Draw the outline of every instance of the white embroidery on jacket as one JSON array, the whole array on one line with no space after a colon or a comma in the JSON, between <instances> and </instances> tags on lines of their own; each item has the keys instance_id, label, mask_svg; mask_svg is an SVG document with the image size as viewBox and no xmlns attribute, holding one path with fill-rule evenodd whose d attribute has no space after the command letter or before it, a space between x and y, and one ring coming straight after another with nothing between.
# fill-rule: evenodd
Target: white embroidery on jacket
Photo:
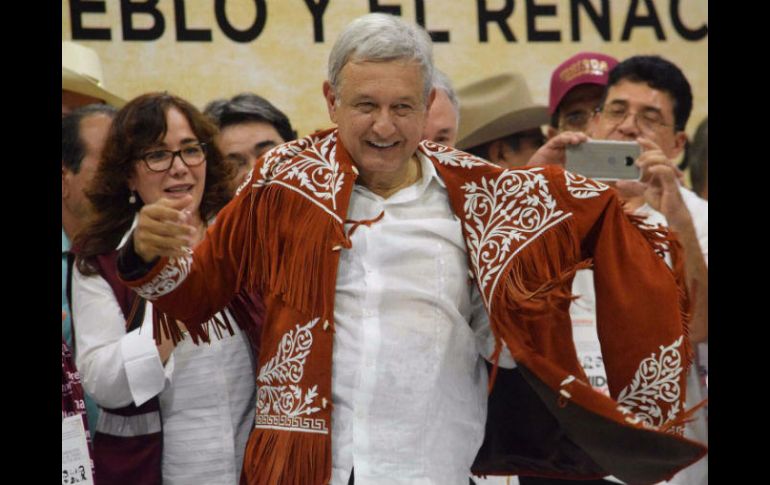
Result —
<instances>
[{"instance_id":1,"label":"white embroidery on jacket","mask_svg":"<svg viewBox=\"0 0 770 485\"><path fill-rule=\"evenodd\" d=\"M584 176L567 171L564 171L566 185L567 189L572 196L578 199L586 199L599 196L601 192L608 190L609 186L598 181L587 178Z\"/></svg>"},{"instance_id":2,"label":"white embroidery on jacket","mask_svg":"<svg viewBox=\"0 0 770 485\"><path fill-rule=\"evenodd\" d=\"M275 355L259 369L257 380L258 389L257 398L255 428L288 429L305 432L329 433L325 420L304 417L315 413L321 409L313 404L318 396L317 384L304 390L299 384L303 377L305 364L313 343L312 329L320 319L316 318L302 326L298 324L291 330L284 334L280 341Z\"/></svg>"},{"instance_id":3,"label":"white embroidery on jacket","mask_svg":"<svg viewBox=\"0 0 770 485\"><path fill-rule=\"evenodd\" d=\"M171 258L155 277L147 283L135 289L137 293L146 300L153 301L160 297L169 293L175 289L185 280L189 273L192 262L192 249L186 247L185 250L188 254L180 258Z\"/></svg>"},{"instance_id":4,"label":"white embroidery on jacket","mask_svg":"<svg viewBox=\"0 0 770 485\"><path fill-rule=\"evenodd\" d=\"M461 187L465 190L464 214L464 226L467 233L466 244L470 251L470 258L482 290L487 307L491 310L491 298L503 269L515 255L549 228L572 215L556 208L556 201L549 192L547 180L539 168L530 170L506 170L496 178L481 178L481 185L469 181ZM513 242L515 249L511 250Z\"/></svg>"},{"instance_id":5,"label":"white embroidery on jacket","mask_svg":"<svg viewBox=\"0 0 770 485\"><path fill-rule=\"evenodd\" d=\"M473 167L494 165L489 162L468 153L444 146L428 140L424 140L419 147L426 155L433 157L440 163L447 166L451 166L471 169Z\"/></svg>"},{"instance_id":6,"label":"white embroidery on jacket","mask_svg":"<svg viewBox=\"0 0 770 485\"><path fill-rule=\"evenodd\" d=\"M311 136L296 141L283 144L273 148L265 156L265 160L260 170L260 179L253 183L254 187L272 184L282 185L309 199L341 222L341 220L334 212L337 208L337 197L343 186L345 177L336 159L337 136L335 131L322 138Z\"/></svg>"},{"instance_id":7,"label":"white embroidery on jacket","mask_svg":"<svg viewBox=\"0 0 770 485\"><path fill-rule=\"evenodd\" d=\"M271 180L275 175L279 167L288 163L295 156L315 143L320 140L312 135L311 135L306 137L273 147L264 156L264 162L260 168L260 178L254 182L257 185L261 185Z\"/></svg>"},{"instance_id":8,"label":"white embroidery on jacket","mask_svg":"<svg viewBox=\"0 0 770 485\"><path fill-rule=\"evenodd\" d=\"M238 196L244 188L248 186L250 184L253 177L254 172L254 168L252 167L249 171L247 175L244 180L238 188L236 189L235 196Z\"/></svg>"},{"instance_id":9,"label":"white embroidery on jacket","mask_svg":"<svg viewBox=\"0 0 770 485\"><path fill-rule=\"evenodd\" d=\"M649 357L642 360L631 382L619 393L617 402L620 407L631 412L635 418L625 418L631 422L640 421L646 427L659 427L675 418L680 411L680 398L681 394L680 377L683 371L683 361L680 348L683 342L684 335L680 337L669 346L665 347L661 345L659 356L654 351Z\"/></svg>"}]
</instances>

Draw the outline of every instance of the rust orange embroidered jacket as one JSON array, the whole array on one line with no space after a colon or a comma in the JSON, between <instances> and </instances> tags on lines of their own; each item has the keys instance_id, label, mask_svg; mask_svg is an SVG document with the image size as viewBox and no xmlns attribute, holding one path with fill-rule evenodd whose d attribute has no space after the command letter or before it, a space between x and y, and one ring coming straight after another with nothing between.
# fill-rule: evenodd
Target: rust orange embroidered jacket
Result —
<instances>
[{"instance_id":1,"label":"rust orange embroidered jacket","mask_svg":"<svg viewBox=\"0 0 770 485\"><path fill-rule=\"evenodd\" d=\"M518 365L515 376L503 375L490 396L487 435L472 470L480 474L527 474L589 478L611 474L629 483L651 483L666 479L707 452L704 447L680 437L690 348L686 333L688 304L679 246L664 229L644 227L624 214L617 196L605 185L554 167L507 171L465 153L424 141L417 154L429 158L446 184L453 211L461 219L471 273L482 294L499 351L504 341ZM340 251L351 245L343 227L357 170L334 130L326 130L272 149L259 162L233 201L221 211L203 243L189 257L160 261L143 277L126 282L165 314L185 321L193 338L208 339L205 322L245 287L261 290L266 308L257 383L259 387L255 426L247 445L242 484L324 484L331 477L331 381L335 286ZM592 265L595 272L598 330L612 398L592 390L575 354L568 308L574 271ZM670 254L673 270L662 259Z\"/></svg>"}]
</instances>

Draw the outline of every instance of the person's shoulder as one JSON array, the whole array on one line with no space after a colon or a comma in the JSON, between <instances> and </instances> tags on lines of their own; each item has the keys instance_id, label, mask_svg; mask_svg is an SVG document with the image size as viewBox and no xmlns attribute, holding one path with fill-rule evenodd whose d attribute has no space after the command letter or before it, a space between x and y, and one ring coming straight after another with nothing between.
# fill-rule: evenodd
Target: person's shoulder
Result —
<instances>
[{"instance_id":1,"label":"person's shoulder","mask_svg":"<svg viewBox=\"0 0 770 485\"><path fill-rule=\"evenodd\" d=\"M689 207L704 208L707 210L708 206L708 201L700 197L691 190L681 185L680 186L680 192L686 205Z\"/></svg>"},{"instance_id":2,"label":"person's shoulder","mask_svg":"<svg viewBox=\"0 0 770 485\"><path fill-rule=\"evenodd\" d=\"M700 197L691 190L680 185L680 190L684 203L694 220L707 224L708 220L708 201Z\"/></svg>"}]
</instances>

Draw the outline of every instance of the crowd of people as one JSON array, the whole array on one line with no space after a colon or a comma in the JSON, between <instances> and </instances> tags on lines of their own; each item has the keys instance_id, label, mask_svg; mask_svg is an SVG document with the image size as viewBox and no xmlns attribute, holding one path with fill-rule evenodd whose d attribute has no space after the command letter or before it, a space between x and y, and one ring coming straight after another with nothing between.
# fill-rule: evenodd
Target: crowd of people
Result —
<instances>
[{"instance_id":1,"label":"crowd of people","mask_svg":"<svg viewBox=\"0 0 770 485\"><path fill-rule=\"evenodd\" d=\"M708 133L705 119L691 141L685 132L692 108L692 90L683 71L661 56L637 55L621 61L603 53L580 52L552 69L548 106L533 101L524 73L506 72L458 88L433 64L431 39L422 28L387 14L368 14L349 23L330 51L327 80L320 80L332 127L299 138L286 114L261 95L246 92L198 107L170 92L151 92L124 101L105 87L97 53L74 42L62 41L62 417L82 415L94 483L410 485L612 483L707 484L708 206ZM590 140L634 141L640 145L639 180L598 181L564 170L567 150Z\"/></svg>"}]
</instances>

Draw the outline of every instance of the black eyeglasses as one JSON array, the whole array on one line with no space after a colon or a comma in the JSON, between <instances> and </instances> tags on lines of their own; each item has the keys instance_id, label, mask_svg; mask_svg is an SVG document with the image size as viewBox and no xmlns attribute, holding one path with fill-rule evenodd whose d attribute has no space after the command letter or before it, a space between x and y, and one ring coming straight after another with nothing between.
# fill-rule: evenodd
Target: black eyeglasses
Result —
<instances>
[{"instance_id":1,"label":"black eyeglasses","mask_svg":"<svg viewBox=\"0 0 770 485\"><path fill-rule=\"evenodd\" d=\"M633 113L624 106L611 106L599 107L597 110L601 117L608 121L609 124L616 127L623 123L629 116L633 116L636 124L642 132L652 133L661 128L671 127L673 125L667 123L663 120L663 116L659 112L650 110L641 111Z\"/></svg>"},{"instance_id":2,"label":"black eyeglasses","mask_svg":"<svg viewBox=\"0 0 770 485\"><path fill-rule=\"evenodd\" d=\"M149 170L155 172L164 172L170 169L176 156L179 156L183 163L189 167L194 167L202 164L206 159L206 154L205 149L208 143L199 143L187 146L175 151L169 150L155 150L147 152L140 157L142 159Z\"/></svg>"}]
</instances>

